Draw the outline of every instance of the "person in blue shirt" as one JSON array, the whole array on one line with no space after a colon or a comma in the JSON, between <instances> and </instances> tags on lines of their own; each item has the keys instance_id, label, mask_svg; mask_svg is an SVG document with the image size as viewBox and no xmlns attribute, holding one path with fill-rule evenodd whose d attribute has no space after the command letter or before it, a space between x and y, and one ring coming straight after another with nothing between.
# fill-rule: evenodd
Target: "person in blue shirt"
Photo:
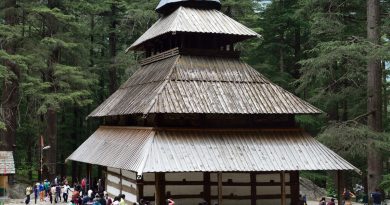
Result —
<instances>
[{"instance_id":1,"label":"person in blue shirt","mask_svg":"<svg viewBox=\"0 0 390 205\"><path fill-rule=\"evenodd\" d=\"M44 191L45 191L43 183L40 183L39 186L39 192L40 198L40 202L43 202L44 200Z\"/></svg>"},{"instance_id":2,"label":"person in blue shirt","mask_svg":"<svg viewBox=\"0 0 390 205\"><path fill-rule=\"evenodd\" d=\"M376 205L381 205L382 199L382 195L380 191L378 190L380 189L375 189L375 192L373 192L372 191L371 196L373 200L373 204Z\"/></svg>"}]
</instances>

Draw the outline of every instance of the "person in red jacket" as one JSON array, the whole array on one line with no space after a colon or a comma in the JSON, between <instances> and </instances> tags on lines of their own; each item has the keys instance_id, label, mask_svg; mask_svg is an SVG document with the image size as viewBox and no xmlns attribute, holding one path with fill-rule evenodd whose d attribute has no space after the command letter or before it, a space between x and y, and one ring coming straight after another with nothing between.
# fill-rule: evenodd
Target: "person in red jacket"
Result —
<instances>
[{"instance_id":1,"label":"person in red jacket","mask_svg":"<svg viewBox=\"0 0 390 205\"><path fill-rule=\"evenodd\" d=\"M83 178L81 182L82 194L85 195L86 195L87 191L86 193L86 182L87 184L86 178Z\"/></svg>"}]
</instances>

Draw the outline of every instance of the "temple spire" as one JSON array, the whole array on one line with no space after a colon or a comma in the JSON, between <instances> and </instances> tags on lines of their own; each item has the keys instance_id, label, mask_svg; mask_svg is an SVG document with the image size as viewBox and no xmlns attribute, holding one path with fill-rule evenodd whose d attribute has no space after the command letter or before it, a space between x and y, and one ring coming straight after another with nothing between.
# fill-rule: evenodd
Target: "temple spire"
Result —
<instances>
[{"instance_id":1,"label":"temple spire","mask_svg":"<svg viewBox=\"0 0 390 205\"><path fill-rule=\"evenodd\" d=\"M172 12L178 8L178 7L183 6L196 8L203 9L215 9L220 10L221 6L221 4L219 0L161 0L156 9L157 13L167 14Z\"/></svg>"}]
</instances>

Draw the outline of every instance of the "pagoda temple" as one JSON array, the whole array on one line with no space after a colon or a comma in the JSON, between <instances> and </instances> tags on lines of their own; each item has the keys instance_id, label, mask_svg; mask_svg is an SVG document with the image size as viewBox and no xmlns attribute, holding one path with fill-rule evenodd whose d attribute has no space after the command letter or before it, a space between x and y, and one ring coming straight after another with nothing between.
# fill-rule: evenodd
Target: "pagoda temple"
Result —
<instances>
[{"instance_id":1,"label":"pagoda temple","mask_svg":"<svg viewBox=\"0 0 390 205\"><path fill-rule=\"evenodd\" d=\"M220 0L162 0L155 10L160 13L160 19L126 50L143 51L146 57L140 61L140 67L124 84L88 116L103 119L103 124L67 159L104 167L107 193L112 196L124 194L129 204L145 199L157 205L166 204L166 198L173 198L176 204L195 205L204 202L215 205L298 204L299 192L299 172L303 170L323 170L334 171L341 180L343 170L360 170L317 141L298 126L294 120L296 115L306 115L319 114L320 110L270 81L257 71L240 59L240 52L235 49L235 44L247 39L260 37L257 33L219 11L221 7Z\"/></svg>"}]
</instances>

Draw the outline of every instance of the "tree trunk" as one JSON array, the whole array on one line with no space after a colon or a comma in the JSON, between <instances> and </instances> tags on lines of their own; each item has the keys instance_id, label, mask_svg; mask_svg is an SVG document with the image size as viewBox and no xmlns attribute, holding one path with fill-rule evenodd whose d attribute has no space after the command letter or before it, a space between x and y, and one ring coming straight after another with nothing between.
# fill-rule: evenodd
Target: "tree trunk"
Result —
<instances>
[{"instance_id":1,"label":"tree trunk","mask_svg":"<svg viewBox=\"0 0 390 205\"><path fill-rule=\"evenodd\" d=\"M36 154L34 153L33 152L33 143L30 137L27 137L27 151L26 149L27 153L27 163L30 167L30 169L28 171L28 178L31 182L33 179L33 154Z\"/></svg>"},{"instance_id":2,"label":"tree trunk","mask_svg":"<svg viewBox=\"0 0 390 205\"><path fill-rule=\"evenodd\" d=\"M367 81L367 93L368 97L367 108L369 114L367 122L369 128L376 132L382 132L382 100L381 96L382 90L382 78L381 76L382 72L380 66L380 61L377 59L369 59L367 67L368 72ZM369 193L375 190L378 186L381 180L382 170L382 158L381 154L377 148L375 148L373 140L368 139L368 163L367 172L368 191ZM379 13L380 15L379 6L379 0L367 0L367 34L368 40L375 44L379 44Z\"/></svg>"},{"instance_id":3,"label":"tree trunk","mask_svg":"<svg viewBox=\"0 0 390 205\"><path fill-rule=\"evenodd\" d=\"M48 144L51 148L46 151L46 156L45 158L47 163L46 165L48 173L47 172L48 176L43 177L49 177L50 180L54 178L57 174L57 114L57 110L52 106L50 106L45 114L46 126L45 134L48 140ZM55 79L54 75L55 69L54 70L55 65L59 62L60 56L60 48L54 48L51 53L47 62L47 69L45 75L45 81L50 83L51 85L49 92L54 93L56 90ZM57 22L51 22L49 21L48 25L48 29L44 37L54 35L58 32L58 27L54 24ZM60 6L60 0L48 0L47 5L50 9L59 8Z\"/></svg>"},{"instance_id":4,"label":"tree trunk","mask_svg":"<svg viewBox=\"0 0 390 205\"><path fill-rule=\"evenodd\" d=\"M79 109L74 104L73 111L73 131L71 136L72 138L73 144L73 148L72 150L76 149L79 145L79 140L78 133L79 129L77 129L79 124L78 122L79 118ZM71 172L72 179L72 183L77 182L78 182L78 170L79 172L78 166L79 166L77 161L72 161L72 174Z\"/></svg>"},{"instance_id":5,"label":"tree trunk","mask_svg":"<svg viewBox=\"0 0 390 205\"><path fill-rule=\"evenodd\" d=\"M300 61L301 57L301 30L300 25L296 25L294 31L294 57L295 63L294 68L293 75L295 79L299 79L300 77L300 65L298 62Z\"/></svg>"},{"instance_id":6,"label":"tree trunk","mask_svg":"<svg viewBox=\"0 0 390 205\"><path fill-rule=\"evenodd\" d=\"M56 174L57 174L56 170L57 156L57 115L56 111L52 108L49 108L46 114L46 135L48 139L48 145L50 145L50 149L46 150L47 156L46 154L45 160L46 158L48 171L49 176L43 176L45 177L49 177L49 179L53 179Z\"/></svg>"},{"instance_id":7,"label":"tree trunk","mask_svg":"<svg viewBox=\"0 0 390 205\"><path fill-rule=\"evenodd\" d=\"M54 107L50 106L45 114L46 126L45 134L48 140L48 145L50 145L50 149L47 150L47 158L46 156L47 162L48 173L51 180L57 173L56 169L57 157L57 112ZM48 60L48 65L46 73L45 80L51 84L50 92L55 92L56 88L54 80L54 68L55 64L59 62L59 53L60 53L59 49L54 49L51 54L50 58Z\"/></svg>"},{"instance_id":8,"label":"tree trunk","mask_svg":"<svg viewBox=\"0 0 390 205\"><path fill-rule=\"evenodd\" d=\"M280 48L279 51L280 55L279 62L279 66L280 72L284 72L284 52L282 48Z\"/></svg>"},{"instance_id":9,"label":"tree trunk","mask_svg":"<svg viewBox=\"0 0 390 205\"><path fill-rule=\"evenodd\" d=\"M111 19L109 39L110 57L111 63L109 71L109 82L110 80L109 88L110 94L114 93L116 90L118 86L117 79L117 74L116 59L115 61L116 55L116 50L117 38L115 29L116 29L117 22L116 18L117 8L115 4L111 4L111 13L110 15Z\"/></svg>"},{"instance_id":10,"label":"tree trunk","mask_svg":"<svg viewBox=\"0 0 390 205\"><path fill-rule=\"evenodd\" d=\"M3 86L1 100L1 109L0 114L2 115L0 119L2 119L5 124L5 130L0 130L0 150L4 150L13 151L16 144L16 136L18 109L18 104L20 96L19 93L19 88L20 70L18 66L13 62L5 60L4 64L7 68L9 72L14 74L14 77L9 78L3 81ZM5 3L5 24L12 26L16 24L17 19L16 6L16 0L7 0ZM12 54L16 54L16 46L15 41L11 40L5 43L4 48L7 53Z\"/></svg>"},{"instance_id":11,"label":"tree trunk","mask_svg":"<svg viewBox=\"0 0 390 205\"><path fill-rule=\"evenodd\" d=\"M383 75L383 96L383 116L384 124L385 124L389 121L387 120L388 114L388 109L387 111L388 103L388 98L387 83L386 85L387 79L387 75L385 61L382 61L381 66L382 66L381 68Z\"/></svg>"}]
</instances>

